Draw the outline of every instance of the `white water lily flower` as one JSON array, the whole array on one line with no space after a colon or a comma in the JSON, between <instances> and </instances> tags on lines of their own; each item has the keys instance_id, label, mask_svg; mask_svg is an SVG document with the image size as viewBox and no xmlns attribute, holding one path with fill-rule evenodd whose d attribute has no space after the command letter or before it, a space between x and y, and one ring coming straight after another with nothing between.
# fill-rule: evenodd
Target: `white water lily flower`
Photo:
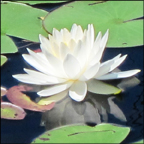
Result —
<instances>
[{"instance_id":1,"label":"white water lily flower","mask_svg":"<svg viewBox=\"0 0 144 144\"><path fill-rule=\"evenodd\" d=\"M59 31L54 28L51 36L50 34L48 39L41 35L39 35L41 50L43 51L36 53L29 49L28 50L29 54L23 54L23 58L32 66L39 71L27 69L23 70L28 74L21 74L13 75L13 77L22 82L39 85L52 85L36 93L42 97L45 97L55 95L60 93L66 90L69 92L69 96L76 101L81 101L85 98L87 91L93 91L95 84L100 80L106 80L124 78L129 77L141 71L137 69L121 72L112 72L115 68L119 66L125 59L127 55L122 56L122 58L120 54L113 58L103 63L100 62L102 55L107 43L109 30L108 29L103 38L101 32L99 32L95 40L94 35L94 28L92 24L88 24L88 29L83 31L80 25L73 24L70 32L65 28Z\"/></svg>"}]
</instances>

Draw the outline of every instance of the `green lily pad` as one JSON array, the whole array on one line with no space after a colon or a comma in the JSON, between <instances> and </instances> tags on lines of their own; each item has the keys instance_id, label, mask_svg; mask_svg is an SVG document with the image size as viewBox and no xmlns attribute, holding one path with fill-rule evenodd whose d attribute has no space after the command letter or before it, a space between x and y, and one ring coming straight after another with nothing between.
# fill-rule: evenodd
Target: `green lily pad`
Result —
<instances>
[{"instance_id":1,"label":"green lily pad","mask_svg":"<svg viewBox=\"0 0 144 144\"><path fill-rule=\"evenodd\" d=\"M13 120L19 120L24 119L24 118L26 114L24 110L20 107L15 105L8 102L1 102L1 118Z\"/></svg>"},{"instance_id":2,"label":"green lily pad","mask_svg":"<svg viewBox=\"0 0 144 144\"><path fill-rule=\"evenodd\" d=\"M12 2L2 2L1 7L2 8L1 11L1 30L2 36L6 34L12 36L18 37L32 41L36 42L40 42L39 41L38 35L41 34L47 36L47 34L43 28L42 25L42 20L46 15L48 12L45 11L40 9L32 8L32 7L25 4Z\"/></svg>"},{"instance_id":3,"label":"green lily pad","mask_svg":"<svg viewBox=\"0 0 144 144\"><path fill-rule=\"evenodd\" d=\"M16 2L27 3L31 5L39 4L46 3L57 3L68 2L66 1L18 1Z\"/></svg>"},{"instance_id":4,"label":"green lily pad","mask_svg":"<svg viewBox=\"0 0 144 144\"><path fill-rule=\"evenodd\" d=\"M45 133L39 137L34 140L33 143L119 143L123 141L126 137L130 131L130 128L128 127L120 127L109 124L103 124L100 124L94 127L92 127L84 125L76 125L66 126L56 129L49 131Z\"/></svg>"},{"instance_id":5,"label":"green lily pad","mask_svg":"<svg viewBox=\"0 0 144 144\"><path fill-rule=\"evenodd\" d=\"M16 46L10 37L4 34L1 34L1 53L14 53L18 51L17 47Z\"/></svg>"},{"instance_id":6,"label":"green lily pad","mask_svg":"<svg viewBox=\"0 0 144 144\"><path fill-rule=\"evenodd\" d=\"M53 11L46 16L43 22L43 24L46 30L51 33L53 28L55 28L59 30L63 28L66 28L70 30L73 23L79 24L80 25L85 29L86 29L88 24L93 24L97 34L100 30L104 34L108 28L110 32L108 43L107 46L110 47L130 47L134 46L143 45L143 19L139 20L135 20L138 18L143 16L143 2L141 1L108 1L104 2L94 1L76 1L65 5Z\"/></svg>"},{"instance_id":7,"label":"green lily pad","mask_svg":"<svg viewBox=\"0 0 144 144\"><path fill-rule=\"evenodd\" d=\"M98 80L92 79L94 80L87 81L87 83L88 91L92 92L92 93L108 95L113 94L119 94L121 91L122 90L118 88L104 82Z\"/></svg>"},{"instance_id":8,"label":"green lily pad","mask_svg":"<svg viewBox=\"0 0 144 144\"><path fill-rule=\"evenodd\" d=\"M7 61L7 57L3 56L3 55L0 56L1 58L1 66Z\"/></svg>"}]
</instances>

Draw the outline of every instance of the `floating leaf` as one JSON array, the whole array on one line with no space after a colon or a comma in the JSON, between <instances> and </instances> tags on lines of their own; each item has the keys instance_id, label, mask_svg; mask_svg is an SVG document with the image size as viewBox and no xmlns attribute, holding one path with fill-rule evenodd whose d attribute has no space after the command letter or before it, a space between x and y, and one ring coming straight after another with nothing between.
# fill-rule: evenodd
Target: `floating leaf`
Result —
<instances>
[{"instance_id":1,"label":"floating leaf","mask_svg":"<svg viewBox=\"0 0 144 144\"><path fill-rule=\"evenodd\" d=\"M102 94L108 94L106 95L113 94L117 94L121 92L121 89L118 88L108 84L98 80L93 79L95 80L91 80L87 82L88 90L89 91L93 93Z\"/></svg>"},{"instance_id":2,"label":"floating leaf","mask_svg":"<svg viewBox=\"0 0 144 144\"><path fill-rule=\"evenodd\" d=\"M86 29L88 24L93 23L96 31L97 34L100 30L104 34L108 28L110 32L110 34L107 47L129 47L134 46L143 45L143 19L139 20L135 20L138 18L143 16L143 2L141 1L106 1L102 2L98 1L76 1L71 3L64 5L48 14L44 21L43 20L43 24L45 28L48 32L52 32L52 29L55 28L59 30L63 28L66 28L70 30L73 23L79 24L84 28L82 29Z\"/></svg>"},{"instance_id":3,"label":"floating leaf","mask_svg":"<svg viewBox=\"0 0 144 144\"><path fill-rule=\"evenodd\" d=\"M34 140L33 143L119 143L123 141L126 137L130 131L130 128L128 127L120 127L109 124L103 124L100 124L94 127L92 127L84 125L76 125L66 126L56 129L49 131L45 133L39 137Z\"/></svg>"},{"instance_id":4,"label":"floating leaf","mask_svg":"<svg viewBox=\"0 0 144 144\"><path fill-rule=\"evenodd\" d=\"M39 4L46 3L58 3L67 2L69 0L65 1L18 1L16 2L27 3L31 5Z\"/></svg>"},{"instance_id":5,"label":"floating leaf","mask_svg":"<svg viewBox=\"0 0 144 144\"><path fill-rule=\"evenodd\" d=\"M14 53L18 51L17 47L16 46L10 37L4 34L1 34L1 51L2 55L4 53Z\"/></svg>"},{"instance_id":6,"label":"floating leaf","mask_svg":"<svg viewBox=\"0 0 144 144\"><path fill-rule=\"evenodd\" d=\"M25 88L26 87L20 86L14 86L12 87L8 90L8 91L6 95L9 100L10 101L14 104L15 104L25 109L31 110L34 111L44 111L52 109L54 106L54 102L49 104L50 105L39 105L31 100L30 97L29 97L21 92L22 91L26 91Z\"/></svg>"},{"instance_id":7,"label":"floating leaf","mask_svg":"<svg viewBox=\"0 0 144 144\"><path fill-rule=\"evenodd\" d=\"M3 56L3 55L0 56L1 58L1 66L7 61L7 57Z\"/></svg>"},{"instance_id":8,"label":"floating leaf","mask_svg":"<svg viewBox=\"0 0 144 144\"><path fill-rule=\"evenodd\" d=\"M24 118L26 114L24 110L20 107L10 103L6 102L2 102L1 105L1 118L13 120L19 120L24 119Z\"/></svg>"},{"instance_id":9,"label":"floating leaf","mask_svg":"<svg viewBox=\"0 0 144 144\"><path fill-rule=\"evenodd\" d=\"M24 4L12 2L2 2L1 9L2 14L1 15L1 30L2 36L5 34L12 36L18 37L32 41L39 42L38 35L41 34L46 36L47 34L43 28L42 25L41 21L41 17L45 17L45 16L48 12L45 11L40 9L33 8L30 6Z\"/></svg>"}]
</instances>

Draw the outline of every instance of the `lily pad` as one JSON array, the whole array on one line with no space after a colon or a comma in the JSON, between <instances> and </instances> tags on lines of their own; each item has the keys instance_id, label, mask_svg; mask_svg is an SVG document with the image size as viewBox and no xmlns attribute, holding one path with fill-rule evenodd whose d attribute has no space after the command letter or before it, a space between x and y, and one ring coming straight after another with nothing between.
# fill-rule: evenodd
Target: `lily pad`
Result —
<instances>
[{"instance_id":1,"label":"lily pad","mask_svg":"<svg viewBox=\"0 0 144 144\"><path fill-rule=\"evenodd\" d=\"M94 127L92 127L84 125L76 125L66 126L56 129L49 131L45 133L39 137L34 140L33 143L119 143L123 141L129 133L130 132L130 128L128 127L120 127L109 124L108 124L102 123L104 124L100 124Z\"/></svg>"},{"instance_id":2,"label":"lily pad","mask_svg":"<svg viewBox=\"0 0 144 144\"><path fill-rule=\"evenodd\" d=\"M15 105L8 102L1 102L1 118L13 120L19 120L24 119L24 118L26 114L24 110L20 107Z\"/></svg>"},{"instance_id":3,"label":"lily pad","mask_svg":"<svg viewBox=\"0 0 144 144\"><path fill-rule=\"evenodd\" d=\"M39 4L46 3L57 3L68 2L66 1L18 1L16 2L27 3L31 5Z\"/></svg>"},{"instance_id":4,"label":"lily pad","mask_svg":"<svg viewBox=\"0 0 144 144\"><path fill-rule=\"evenodd\" d=\"M7 61L7 57L3 56L3 55L0 56L1 58L1 66Z\"/></svg>"},{"instance_id":5,"label":"lily pad","mask_svg":"<svg viewBox=\"0 0 144 144\"><path fill-rule=\"evenodd\" d=\"M18 51L17 47L16 46L10 37L4 34L1 34L1 51L2 55L4 53L14 53Z\"/></svg>"},{"instance_id":6,"label":"lily pad","mask_svg":"<svg viewBox=\"0 0 144 144\"><path fill-rule=\"evenodd\" d=\"M93 92L91 93L104 94L108 95L113 94L119 94L121 91L122 90L118 88L104 82L98 80L92 79L94 80L87 81L88 91Z\"/></svg>"},{"instance_id":7,"label":"lily pad","mask_svg":"<svg viewBox=\"0 0 144 144\"><path fill-rule=\"evenodd\" d=\"M51 104L45 105L39 105L31 100L30 97L29 97L25 94L24 94L20 91L26 91L24 87L22 86L14 86L9 89L8 90L6 95L9 100L10 101L14 104L23 108L26 109L34 111L41 111L39 112L49 110L53 108L55 103L53 102L49 103Z\"/></svg>"},{"instance_id":8,"label":"lily pad","mask_svg":"<svg viewBox=\"0 0 144 144\"><path fill-rule=\"evenodd\" d=\"M43 28L42 25L42 18L45 17L48 12L45 11L40 9L34 8L25 4L12 2L2 2L1 9L2 14L1 15L1 30L2 36L6 34L12 36L19 37L28 40L36 42L40 42L39 41L38 35L41 34L47 36L47 34Z\"/></svg>"},{"instance_id":9,"label":"lily pad","mask_svg":"<svg viewBox=\"0 0 144 144\"><path fill-rule=\"evenodd\" d=\"M63 5L63 6L53 11L46 16L43 22L43 26L48 32L52 32L52 29L55 28L59 30L63 28L66 28L70 30L73 23L79 24L80 25L85 29L86 29L88 24L93 24L97 34L100 30L104 34L108 28L110 32L110 34L107 47L130 47L134 46L143 45L143 19L136 20L139 18L143 16L143 2L141 1L102 1L104 2L96 1L76 1L71 3Z\"/></svg>"}]
</instances>

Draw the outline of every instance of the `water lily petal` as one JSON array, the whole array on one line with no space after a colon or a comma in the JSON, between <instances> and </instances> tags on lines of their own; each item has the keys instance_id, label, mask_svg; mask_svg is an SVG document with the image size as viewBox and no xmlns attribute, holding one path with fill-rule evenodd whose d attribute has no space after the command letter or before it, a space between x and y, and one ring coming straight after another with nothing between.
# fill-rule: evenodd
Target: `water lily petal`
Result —
<instances>
[{"instance_id":1,"label":"water lily petal","mask_svg":"<svg viewBox=\"0 0 144 144\"><path fill-rule=\"evenodd\" d=\"M69 43L70 39L71 39L71 35L69 31L65 28L64 28L62 32L63 34L63 40L65 43Z\"/></svg>"},{"instance_id":2,"label":"water lily petal","mask_svg":"<svg viewBox=\"0 0 144 144\"><path fill-rule=\"evenodd\" d=\"M61 42L60 45L60 56L62 60L65 58L69 51L69 49L67 45L65 43Z\"/></svg>"},{"instance_id":3,"label":"water lily petal","mask_svg":"<svg viewBox=\"0 0 144 144\"><path fill-rule=\"evenodd\" d=\"M22 82L32 84L41 85L52 84L46 81L47 80L44 81L39 78L37 79L34 77L29 76L31 75L25 74L15 74L17 75L13 75L11 76Z\"/></svg>"},{"instance_id":4,"label":"water lily petal","mask_svg":"<svg viewBox=\"0 0 144 144\"><path fill-rule=\"evenodd\" d=\"M66 91L63 91L59 93L52 96L46 97L41 98L37 104L41 105L45 105L49 104L53 102L57 102L61 100L67 96L68 92L68 90L64 90Z\"/></svg>"},{"instance_id":5,"label":"water lily petal","mask_svg":"<svg viewBox=\"0 0 144 144\"><path fill-rule=\"evenodd\" d=\"M44 70L44 68L48 70L46 72L49 74L59 77L65 78L66 77L66 73L65 75L62 65L62 62L54 56L46 51L46 53L48 61L45 61L39 57L38 57L37 53L36 53L29 49L27 49L31 56L36 60L37 60L38 63L39 61L40 66L41 64Z\"/></svg>"},{"instance_id":6,"label":"water lily petal","mask_svg":"<svg viewBox=\"0 0 144 144\"><path fill-rule=\"evenodd\" d=\"M87 91L87 84L84 82L80 81L76 81L70 88L69 93L70 97L74 100L77 101L81 101L85 98Z\"/></svg>"},{"instance_id":7,"label":"water lily petal","mask_svg":"<svg viewBox=\"0 0 144 144\"><path fill-rule=\"evenodd\" d=\"M107 30L107 32L105 34L102 38L100 43L100 47L96 55L97 59L97 61L100 61L102 57L103 52L105 48L108 38L109 30Z\"/></svg>"},{"instance_id":8,"label":"water lily petal","mask_svg":"<svg viewBox=\"0 0 144 144\"><path fill-rule=\"evenodd\" d=\"M53 33L52 31L54 39L56 40L59 45L62 40L62 35L57 29L53 28Z\"/></svg>"},{"instance_id":9,"label":"water lily petal","mask_svg":"<svg viewBox=\"0 0 144 144\"><path fill-rule=\"evenodd\" d=\"M69 78L73 79L79 74L80 70L80 65L78 61L75 57L70 54L68 54L64 60L63 65L65 71L68 77L71 77Z\"/></svg>"},{"instance_id":10,"label":"water lily petal","mask_svg":"<svg viewBox=\"0 0 144 144\"><path fill-rule=\"evenodd\" d=\"M75 37L77 30L77 25L75 24L73 24L70 32L71 34L72 39L76 40L75 39Z\"/></svg>"},{"instance_id":11,"label":"water lily petal","mask_svg":"<svg viewBox=\"0 0 144 144\"><path fill-rule=\"evenodd\" d=\"M43 90L39 91L37 94L42 97L46 96L50 96L61 92L69 88L72 84L72 82L68 82L63 84L52 86Z\"/></svg>"},{"instance_id":12,"label":"water lily petal","mask_svg":"<svg viewBox=\"0 0 144 144\"><path fill-rule=\"evenodd\" d=\"M39 60L34 58L33 57L33 56L26 54L24 54L22 55L25 60L32 66L38 70L42 72L47 74L51 74L52 72L50 71L54 71L50 68L52 67L47 66L43 67L43 66Z\"/></svg>"},{"instance_id":13,"label":"water lily petal","mask_svg":"<svg viewBox=\"0 0 144 144\"><path fill-rule=\"evenodd\" d=\"M95 64L86 70L84 74L83 74L85 78L86 76L87 80L93 78L96 74L99 69L100 63L99 62Z\"/></svg>"},{"instance_id":14,"label":"water lily petal","mask_svg":"<svg viewBox=\"0 0 144 144\"><path fill-rule=\"evenodd\" d=\"M111 67L109 71L110 72L120 65L125 59L126 59L127 55L125 55L120 58L115 60L114 63Z\"/></svg>"},{"instance_id":15,"label":"water lily petal","mask_svg":"<svg viewBox=\"0 0 144 144\"><path fill-rule=\"evenodd\" d=\"M99 70L95 76L95 78L99 77L105 74L106 74L112 70L113 70L112 68L114 68L114 67L112 67L114 63L115 64L115 63L119 58L121 56L121 54L119 54L115 57L114 58L102 63L100 66ZM120 58L119 62L120 62L120 60L122 60L122 58ZM122 61L121 61L122 62ZM117 63L118 64L118 63ZM116 65L115 66L116 66ZM118 65L117 66L118 66Z\"/></svg>"},{"instance_id":16,"label":"water lily petal","mask_svg":"<svg viewBox=\"0 0 144 144\"><path fill-rule=\"evenodd\" d=\"M41 45L42 52L43 50L44 49L50 53L52 52L51 47L50 41L45 37L40 34L39 33L39 38Z\"/></svg>"},{"instance_id":17,"label":"water lily petal","mask_svg":"<svg viewBox=\"0 0 144 144\"><path fill-rule=\"evenodd\" d=\"M139 72L141 71L138 69L134 69L136 70L132 70L120 72L117 72L113 73L115 72L108 74L104 75L97 78L95 79L102 80L108 80L115 79L126 78L134 75L138 73Z\"/></svg>"},{"instance_id":18,"label":"water lily petal","mask_svg":"<svg viewBox=\"0 0 144 144\"><path fill-rule=\"evenodd\" d=\"M54 84L56 84L61 83L66 81L66 79L64 79L56 77L49 75L47 75L43 73L37 71L24 68L25 73L26 72L32 77L36 78L38 80L42 80L49 83Z\"/></svg>"}]
</instances>

